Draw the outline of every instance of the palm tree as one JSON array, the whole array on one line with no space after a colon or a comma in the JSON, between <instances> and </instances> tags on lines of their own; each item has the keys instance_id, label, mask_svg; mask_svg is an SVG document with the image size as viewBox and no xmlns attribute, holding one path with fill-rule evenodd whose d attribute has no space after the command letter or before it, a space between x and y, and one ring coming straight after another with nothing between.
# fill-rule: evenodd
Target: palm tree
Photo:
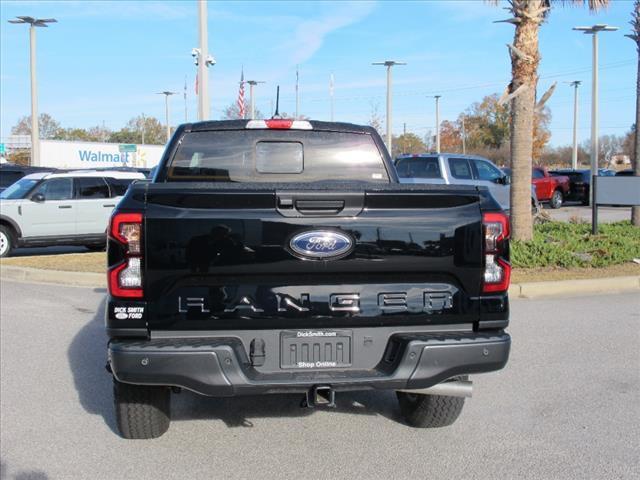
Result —
<instances>
[{"instance_id":1,"label":"palm tree","mask_svg":"<svg viewBox=\"0 0 640 480\"><path fill-rule=\"evenodd\" d=\"M636 44L638 55L638 68L636 88L636 111L635 134L634 150L632 160L635 175L640 177L640 136L638 133L640 122L640 0L636 0L632 14L631 24L633 33L627 36L633 40ZM640 226L640 207L636 206L632 208L632 224L636 226Z\"/></svg>"},{"instance_id":2,"label":"palm tree","mask_svg":"<svg viewBox=\"0 0 640 480\"><path fill-rule=\"evenodd\" d=\"M511 101L511 162L512 174L511 197L511 223L514 240L531 240L533 233L530 199L533 144L533 131L535 110L541 108L552 90L543 96L540 103L536 106L536 92L538 77L538 67L541 60L538 43L538 35L540 26L545 20L552 6L561 3L588 4L589 9L594 11L607 6L610 0L508 0L508 9L513 17L501 21L515 25L515 32L513 44L508 45L512 69L512 79L503 101ZM487 0L496 5L500 0Z\"/></svg>"}]
</instances>

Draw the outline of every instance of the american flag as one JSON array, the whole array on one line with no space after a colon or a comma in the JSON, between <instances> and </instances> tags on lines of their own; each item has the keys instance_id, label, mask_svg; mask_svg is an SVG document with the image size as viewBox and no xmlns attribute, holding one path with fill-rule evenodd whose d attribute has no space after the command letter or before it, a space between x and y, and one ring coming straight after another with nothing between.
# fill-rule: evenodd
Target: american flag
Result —
<instances>
[{"instance_id":1,"label":"american flag","mask_svg":"<svg viewBox=\"0 0 640 480\"><path fill-rule=\"evenodd\" d=\"M239 88L238 99L237 101L238 105L239 118L244 119L245 117L245 109L244 86L244 76L243 71L242 69Z\"/></svg>"}]
</instances>

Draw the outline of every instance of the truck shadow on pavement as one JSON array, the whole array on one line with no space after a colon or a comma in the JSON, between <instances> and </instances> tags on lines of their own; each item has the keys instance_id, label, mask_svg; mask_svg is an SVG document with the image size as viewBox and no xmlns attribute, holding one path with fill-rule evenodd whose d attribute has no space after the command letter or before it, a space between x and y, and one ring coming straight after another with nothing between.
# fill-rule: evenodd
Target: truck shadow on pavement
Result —
<instances>
[{"instance_id":1,"label":"truck shadow on pavement","mask_svg":"<svg viewBox=\"0 0 640 480\"><path fill-rule=\"evenodd\" d=\"M38 470L28 470L16 472L8 473L8 467L6 463L0 461L0 480L48 480L48 476L45 472Z\"/></svg>"},{"instance_id":2,"label":"truck shadow on pavement","mask_svg":"<svg viewBox=\"0 0 640 480\"><path fill-rule=\"evenodd\" d=\"M68 350L68 360L80 402L85 411L92 414L101 415L107 425L113 432L117 432L113 402L112 381L105 368L107 357L107 341L104 329L104 319L105 303L103 299L92 319L81 328L73 339ZM276 417L301 417L323 412L324 409L301 408L302 394L275 394L263 396L248 396L228 398L210 398L186 391L176 395L172 395L171 420L176 421L203 419L221 420L228 427L253 427L253 422L249 419ZM394 421L401 421L394 392L378 391L365 391L363 392L337 392L336 397L337 407L328 411L343 414L381 416Z\"/></svg>"}]
</instances>

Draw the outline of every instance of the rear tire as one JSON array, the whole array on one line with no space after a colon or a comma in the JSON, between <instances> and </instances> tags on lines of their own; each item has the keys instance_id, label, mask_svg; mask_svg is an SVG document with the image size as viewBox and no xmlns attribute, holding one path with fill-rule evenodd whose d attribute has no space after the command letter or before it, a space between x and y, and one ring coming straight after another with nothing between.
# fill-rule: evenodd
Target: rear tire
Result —
<instances>
[{"instance_id":1,"label":"rear tire","mask_svg":"<svg viewBox=\"0 0 640 480\"><path fill-rule=\"evenodd\" d=\"M150 439L160 437L168 430L170 423L170 392L169 387L133 385L120 382L114 379L114 398L117 426L122 437L128 439Z\"/></svg>"},{"instance_id":2,"label":"rear tire","mask_svg":"<svg viewBox=\"0 0 640 480\"><path fill-rule=\"evenodd\" d=\"M563 195L561 191L559 190L555 190L552 195L551 199L550 200L550 204L551 208L556 209L560 208L562 206L563 202Z\"/></svg>"},{"instance_id":3,"label":"rear tire","mask_svg":"<svg viewBox=\"0 0 640 480\"><path fill-rule=\"evenodd\" d=\"M417 394L406 392L396 392L400 407L401 414L409 426L420 428L438 428L452 425L457 419L461 413L464 405L465 397L459 397L445 396L437 395Z\"/></svg>"},{"instance_id":4,"label":"rear tire","mask_svg":"<svg viewBox=\"0 0 640 480\"><path fill-rule=\"evenodd\" d=\"M0 225L0 258L7 257L10 255L15 243L13 233L9 228L3 225Z\"/></svg>"}]
</instances>

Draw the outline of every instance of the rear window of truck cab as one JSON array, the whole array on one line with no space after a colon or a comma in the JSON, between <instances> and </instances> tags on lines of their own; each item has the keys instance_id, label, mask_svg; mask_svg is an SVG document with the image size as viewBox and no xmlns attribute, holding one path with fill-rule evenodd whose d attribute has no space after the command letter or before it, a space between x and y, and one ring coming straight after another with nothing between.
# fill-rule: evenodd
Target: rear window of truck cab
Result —
<instances>
[{"instance_id":1,"label":"rear window of truck cab","mask_svg":"<svg viewBox=\"0 0 640 480\"><path fill-rule=\"evenodd\" d=\"M332 180L361 181L388 183L389 179L381 153L371 135L359 133L291 130L248 130L237 130L189 132L184 134L174 155L168 164L167 181L246 182L308 182Z\"/></svg>"}]
</instances>

